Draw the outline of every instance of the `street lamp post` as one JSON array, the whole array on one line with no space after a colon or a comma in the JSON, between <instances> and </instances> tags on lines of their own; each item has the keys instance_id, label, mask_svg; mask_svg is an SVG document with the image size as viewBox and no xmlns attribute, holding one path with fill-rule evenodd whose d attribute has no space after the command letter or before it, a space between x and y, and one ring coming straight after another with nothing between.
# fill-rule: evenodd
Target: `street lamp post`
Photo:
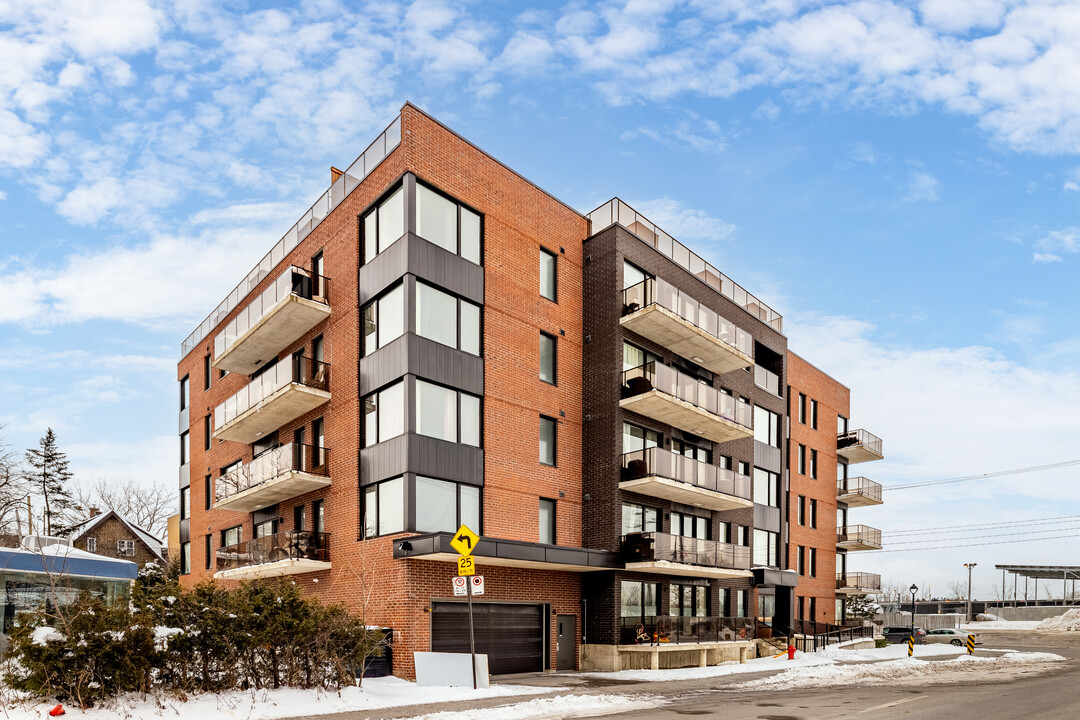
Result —
<instances>
[{"instance_id":1,"label":"street lamp post","mask_svg":"<svg viewBox=\"0 0 1080 720\"><path fill-rule=\"evenodd\" d=\"M915 600L916 593L918 592L918 587L914 584L908 589L911 593L912 597L911 629L910 636L912 642L914 642L915 618L916 609Z\"/></svg>"},{"instance_id":2,"label":"street lamp post","mask_svg":"<svg viewBox=\"0 0 1080 720\"><path fill-rule=\"evenodd\" d=\"M969 573L967 604L967 621L972 622L971 588L972 578L972 570L978 563L965 563L964 566L968 569Z\"/></svg>"}]
</instances>

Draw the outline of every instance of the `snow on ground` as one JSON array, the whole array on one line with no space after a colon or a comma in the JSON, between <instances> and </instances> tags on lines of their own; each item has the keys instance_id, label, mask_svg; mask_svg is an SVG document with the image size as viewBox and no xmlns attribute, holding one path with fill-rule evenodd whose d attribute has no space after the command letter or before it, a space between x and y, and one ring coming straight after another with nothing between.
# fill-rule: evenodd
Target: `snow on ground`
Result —
<instances>
[{"instance_id":1,"label":"snow on ground","mask_svg":"<svg viewBox=\"0 0 1080 720\"><path fill-rule=\"evenodd\" d=\"M960 624L960 630L967 632L977 632L987 630L1035 630L1041 621L1010 621L1003 620L998 621L967 623Z\"/></svg>"},{"instance_id":2,"label":"snow on ground","mask_svg":"<svg viewBox=\"0 0 1080 720\"><path fill-rule=\"evenodd\" d=\"M1071 609L1062 615L1045 619L1038 624L1036 629L1041 630L1064 631L1069 631L1073 632L1080 631L1080 609Z\"/></svg>"},{"instance_id":3,"label":"snow on ground","mask_svg":"<svg viewBox=\"0 0 1080 720\"><path fill-rule=\"evenodd\" d=\"M340 694L291 688L250 692L233 691L224 693L192 696L187 702L167 699L160 703L150 697L126 696L110 704L85 711L66 705L67 717L83 720L204 720L210 718L245 720L261 720L433 703L484 699L545 693L566 689L503 684L493 685L488 689L454 688L422 686L394 677L364 679L362 688L351 687L343 689ZM1 707L0 712L6 720L41 720L56 703L28 703Z\"/></svg>"},{"instance_id":4,"label":"snow on ground","mask_svg":"<svg viewBox=\"0 0 1080 720\"><path fill-rule=\"evenodd\" d=\"M732 689L756 689L779 690L811 687L897 685L930 685L970 681L1000 681L1010 679L1024 672L1047 672L1066 658L1050 653L1009 653L998 657L962 656L946 661L930 662L908 657L876 663L840 664L795 668L775 676L740 683Z\"/></svg>"},{"instance_id":5,"label":"snow on ground","mask_svg":"<svg viewBox=\"0 0 1080 720\"><path fill-rule=\"evenodd\" d=\"M539 720L543 718L580 718L600 716L654 708L663 703L661 699L647 696L605 695L564 695L550 698L544 698L491 708L440 712L417 717L412 720Z\"/></svg>"},{"instance_id":6,"label":"snow on ground","mask_svg":"<svg viewBox=\"0 0 1080 720\"><path fill-rule=\"evenodd\" d=\"M876 661L906 658L908 650L906 643L898 643L881 648L847 649L840 645L830 646L818 654L838 661ZM957 656L966 653L966 649L962 647L956 647L949 644L914 645L914 658Z\"/></svg>"}]
</instances>

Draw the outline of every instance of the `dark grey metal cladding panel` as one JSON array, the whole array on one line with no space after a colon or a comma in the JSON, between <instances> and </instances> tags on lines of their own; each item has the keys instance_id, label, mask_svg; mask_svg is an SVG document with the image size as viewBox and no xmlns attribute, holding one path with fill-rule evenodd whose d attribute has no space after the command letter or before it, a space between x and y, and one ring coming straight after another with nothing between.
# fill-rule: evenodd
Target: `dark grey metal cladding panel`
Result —
<instances>
[{"instance_id":1,"label":"dark grey metal cladding panel","mask_svg":"<svg viewBox=\"0 0 1080 720\"><path fill-rule=\"evenodd\" d=\"M410 372L408 360L409 354L409 335L403 335L371 354L362 358L360 362L360 395L364 396L400 378Z\"/></svg>"},{"instance_id":2,"label":"dark grey metal cladding panel","mask_svg":"<svg viewBox=\"0 0 1080 720\"><path fill-rule=\"evenodd\" d=\"M406 237L408 244L408 271L420 278L445 289L452 293L480 305L484 304L484 268L419 237L410 235Z\"/></svg>"},{"instance_id":3,"label":"dark grey metal cladding panel","mask_svg":"<svg viewBox=\"0 0 1080 720\"><path fill-rule=\"evenodd\" d=\"M408 363L409 373L434 382L456 388L475 395L484 395L484 362L481 358L420 336L408 336Z\"/></svg>"},{"instance_id":4,"label":"dark grey metal cladding panel","mask_svg":"<svg viewBox=\"0 0 1080 720\"><path fill-rule=\"evenodd\" d=\"M496 546L497 557L524 561L545 562L546 558L545 547L540 545L522 544L497 543Z\"/></svg>"},{"instance_id":5,"label":"dark grey metal cladding panel","mask_svg":"<svg viewBox=\"0 0 1080 720\"><path fill-rule=\"evenodd\" d=\"M479 486L483 485L484 454L482 449L413 434L405 434L361 450L360 485L367 485L410 473Z\"/></svg>"},{"instance_id":6,"label":"dark grey metal cladding panel","mask_svg":"<svg viewBox=\"0 0 1080 720\"><path fill-rule=\"evenodd\" d=\"M421 475L478 486L483 486L484 470L484 455L482 449L419 435L409 435L409 464L408 471Z\"/></svg>"},{"instance_id":7,"label":"dark grey metal cladding panel","mask_svg":"<svg viewBox=\"0 0 1080 720\"><path fill-rule=\"evenodd\" d=\"M396 282L407 273L408 263L408 234L392 244L370 261L359 268L358 277L359 288L358 292L360 305L364 305L371 299Z\"/></svg>"},{"instance_id":8,"label":"dark grey metal cladding panel","mask_svg":"<svg viewBox=\"0 0 1080 720\"><path fill-rule=\"evenodd\" d=\"M782 465L780 449L757 441L754 442L754 466L773 472L778 473L782 472Z\"/></svg>"},{"instance_id":9,"label":"dark grey metal cladding panel","mask_svg":"<svg viewBox=\"0 0 1080 720\"><path fill-rule=\"evenodd\" d=\"M183 543L186 542L190 542L190 519L182 519L179 524L179 542Z\"/></svg>"},{"instance_id":10,"label":"dark grey metal cladding panel","mask_svg":"<svg viewBox=\"0 0 1080 720\"><path fill-rule=\"evenodd\" d=\"M754 528L774 532L780 532L780 512L779 508L757 504L754 507Z\"/></svg>"}]
</instances>

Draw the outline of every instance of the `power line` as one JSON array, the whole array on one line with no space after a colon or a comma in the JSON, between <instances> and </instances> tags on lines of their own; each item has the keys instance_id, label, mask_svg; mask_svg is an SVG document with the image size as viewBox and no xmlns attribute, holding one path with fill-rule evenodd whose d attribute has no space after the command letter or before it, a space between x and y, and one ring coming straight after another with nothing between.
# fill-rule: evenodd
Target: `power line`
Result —
<instances>
[{"instance_id":1,"label":"power line","mask_svg":"<svg viewBox=\"0 0 1080 720\"><path fill-rule=\"evenodd\" d=\"M865 551L860 552L860 554L888 553L889 552L907 552L961 548L968 547L980 547L988 545L1008 544L1030 542L1034 542L1058 539L1080 537L1080 534L1067 534L1069 535L1051 536L1040 538L1017 539L989 542L984 542L967 544L947 545L929 547L911 548L906 548L891 550L886 549Z\"/></svg>"},{"instance_id":2,"label":"power line","mask_svg":"<svg viewBox=\"0 0 1080 720\"><path fill-rule=\"evenodd\" d=\"M968 540L988 538L1018 536L1042 534L1059 532L1067 530L1080 530L1080 527L1069 527L1067 528L1056 528L1045 530L1037 530L1024 532L1004 533L997 533L990 535L977 535L955 538L953 540ZM920 544L937 542L940 540L934 539L929 540L918 540L889 543L890 546Z\"/></svg>"},{"instance_id":3,"label":"power line","mask_svg":"<svg viewBox=\"0 0 1080 720\"><path fill-rule=\"evenodd\" d=\"M898 485L886 486L887 491L907 489L962 482L974 480L1022 474L1066 467L1080 465L1080 459L1072 460L1049 464L987 473L976 475Z\"/></svg>"},{"instance_id":4,"label":"power line","mask_svg":"<svg viewBox=\"0 0 1080 720\"><path fill-rule=\"evenodd\" d=\"M1019 525L1032 525L1055 524L1069 522L1080 519L1080 515L1061 516L1046 518L1034 518L1034 519L954 526L948 526L888 531L883 531L883 536L892 537L898 535L913 535L943 532L960 532L964 530L983 529L995 527L1005 527Z\"/></svg>"}]
</instances>

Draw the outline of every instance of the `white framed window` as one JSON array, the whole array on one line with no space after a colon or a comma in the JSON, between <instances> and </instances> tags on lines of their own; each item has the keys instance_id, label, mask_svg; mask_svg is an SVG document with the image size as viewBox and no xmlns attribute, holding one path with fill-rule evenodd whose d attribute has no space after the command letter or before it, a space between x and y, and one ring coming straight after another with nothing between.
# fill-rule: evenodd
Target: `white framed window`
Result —
<instances>
[{"instance_id":1,"label":"white framed window","mask_svg":"<svg viewBox=\"0 0 1080 720\"><path fill-rule=\"evenodd\" d=\"M133 540L117 540L117 555L123 557L132 557L135 553L135 544Z\"/></svg>"},{"instance_id":2,"label":"white framed window","mask_svg":"<svg viewBox=\"0 0 1080 720\"><path fill-rule=\"evenodd\" d=\"M89 537L86 541L86 550L89 552L97 552L97 537Z\"/></svg>"}]
</instances>

